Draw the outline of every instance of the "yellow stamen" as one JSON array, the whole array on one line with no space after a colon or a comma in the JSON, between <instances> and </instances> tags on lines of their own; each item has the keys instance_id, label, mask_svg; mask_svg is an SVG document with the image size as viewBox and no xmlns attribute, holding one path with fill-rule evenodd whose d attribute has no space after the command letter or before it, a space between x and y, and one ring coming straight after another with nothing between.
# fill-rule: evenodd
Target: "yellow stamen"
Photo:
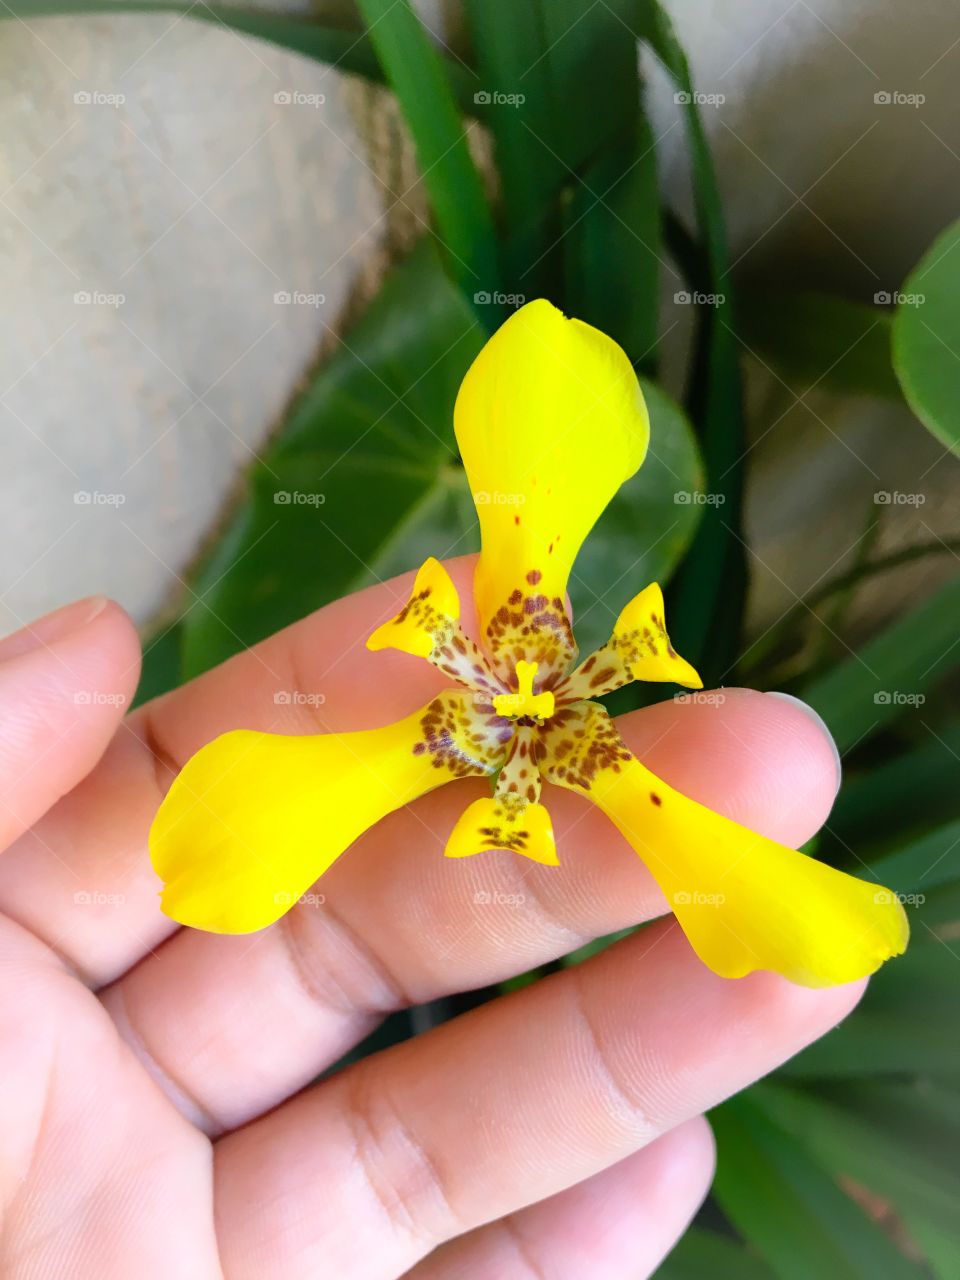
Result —
<instances>
[{"instance_id":1,"label":"yellow stamen","mask_svg":"<svg viewBox=\"0 0 960 1280\"><path fill-rule=\"evenodd\" d=\"M521 660L516 663L517 692L499 695L493 700L497 714L510 718L531 717L545 720L554 714L554 694L548 690L534 695L533 682L540 664Z\"/></svg>"}]
</instances>

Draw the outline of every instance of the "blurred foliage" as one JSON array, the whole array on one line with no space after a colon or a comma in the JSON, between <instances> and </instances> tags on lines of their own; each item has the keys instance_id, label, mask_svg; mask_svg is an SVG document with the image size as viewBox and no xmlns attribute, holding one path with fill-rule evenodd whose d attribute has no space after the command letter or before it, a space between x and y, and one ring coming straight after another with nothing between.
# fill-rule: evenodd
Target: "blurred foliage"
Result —
<instances>
[{"instance_id":1,"label":"blurred foliage","mask_svg":"<svg viewBox=\"0 0 960 1280\"><path fill-rule=\"evenodd\" d=\"M353 25L177 0L15 0L4 16L166 10L228 27L392 86L405 113L430 197L436 234L391 273L377 299L313 376L247 481L236 508L193 577L180 617L166 623L148 650L143 690L155 694L344 593L417 565L428 552L452 555L476 547L476 526L450 424L456 390L467 365L514 300L541 295L611 332L641 371L652 418L651 457L599 523L570 583L579 633L589 647L606 635L618 605L654 577L669 584L670 632L710 680L743 675L764 686L773 660L804 650L809 629L832 630L863 582L904 562L957 549L938 539L876 558L872 526L859 561L819 587L744 652L745 538L740 519L747 449L739 361L741 343L799 396L811 388L905 401L946 448L960 449L960 223L944 232L895 297L871 306L817 294L733 297L719 194L688 64L658 0L612 0L588 9L574 0L464 0L471 48L466 63L439 50L407 0L360 0ZM880 971L855 1015L762 1083L713 1113L720 1155L714 1200L659 1273L666 1280L955 1279L960 1273L960 1188L955 1157L960 1138L960 1045L956 1033L960 919L960 829L956 805L960 726L937 696L957 669L960 584L954 579L854 651L844 640L839 662L801 664L792 682L824 716L843 750L849 781L818 843L819 855L893 887L908 903L915 939L906 956ZM672 77L687 139L695 223L659 203L656 153L638 73L638 39ZM692 307L694 332L682 409L656 382L663 285L712 300ZM502 195L492 208L466 143L464 117L477 118L492 136ZM459 1011L452 1001L389 1021L372 1044L384 1043ZM599 939L566 959L577 964L616 939ZM524 95L523 111L497 101L494 91Z\"/></svg>"}]
</instances>

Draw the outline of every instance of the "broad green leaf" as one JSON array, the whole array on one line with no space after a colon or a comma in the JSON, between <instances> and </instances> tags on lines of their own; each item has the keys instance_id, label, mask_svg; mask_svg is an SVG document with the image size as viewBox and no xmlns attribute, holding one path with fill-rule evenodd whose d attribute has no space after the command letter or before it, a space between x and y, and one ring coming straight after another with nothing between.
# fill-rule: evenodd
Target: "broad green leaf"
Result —
<instances>
[{"instance_id":1,"label":"broad green leaf","mask_svg":"<svg viewBox=\"0 0 960 1280\"><path fill-rule=\"evenodd\" d=\"M702 278L693 280L696 290L717 298L717 306L700 306L696 357L691 379L690 415L699 432L712 502L707 506L689 554L672 587L667 605L670 630L680 651L696 665L708 683L722 679L737 649L746 581L745 548L741 535L742 461L745 451L745 431L738 350L734 334L734 311L726 236L718 185L697 104L689 65L660 0L635 0L639 31L672 77L682 97L703 261Z\"/></svg>"},{"instance_id":2,"label":"broad green leaf","mask_svg":"<svg viewBox=\"0 0 960 1280\"><path fill-rule=\"evenodd\" d=\"M934 594L802 691L805 699L824 717L842 753L909 709L915 711L935 683L960 662L957 619L960 615L960 576L942 586Z\"/></svg>"},{"instance_id":3,"label":"broad green leaf","mask_svg":"<svg viewBox=\"0 0 960 1280\"><path fill-rule=\"evenodd\" d=\"M428 242L422 242L412 257L395 271L361 320L347 335L340 353L320 370L277 439L250 473L249 493L201 573L196 588L201 602L192 606L185 627L186 670L192 676L322 604L393 573L399 563L410 568L424 543L438 556L467 550L457 498L456 455L452 429L452 407L461 378L485 337L462 294L448 280ZM400 544L410 547L408 560Z\"/></svg>"},{"instance_id":4,"label":"broad green leaf","mask_svg":"<svg viewBox=\"0 0 960 1280\"><path fill-rule=\"evenodd\" d=\"M774 1272L744 1246L729 1238L714 1232L695 1227L688 1230L675 1248L656 1272L654 1280L775 1280Z\"/></svg>"},{"instance_id":5,"label":"broad green leaf","mask_svg":"<svg viewBox=\"0 0 960 1280\"><path fill-rule=\"evenodd\" d=\"M14 0L0 7L0 19L19 18L32 20L40 17L90 14L163 13L179 14L192 20L253 36L288 50L375 81L383 81L383 73L372 44L362 29L319 21L311 17L230 5L199 3L194 0ZM475 73L458 60L444 58L443 63L446 78L462 111L473 111L477 83Z\"/></svg>"},{"instance_id":6,"label":"broad green leaf","mask_svg":"<svg viewBox=\"0 0 960 1280\"><path fill-rule=\"evenodd\" d=\"M178 686L182 679L182 648L183 644L182 625L179 620L167 620L144 641L141 674L133 706L138 706Z\"/></svg>"},{"instance_id":7,"label":"broad green leaf","mask_svg":"<svg viewBox=\"0 0 960 1280\"><path fill-rule=\"evenodd\" d=\"M777 1124L797 1135L804 1147L835 1176L845 1175L871 1191L890 1200L897 1215L917 1218L931 1229L951 1239L960 1259L960 1167L955 1156L960 1144L960 1095L930 1083L895 1083L859 1080L814 1091L800 1091L766 1083L752 1088L749 1099Z\"/></svg>"},{"instance_id":8,"label":"broad green leaf","mask_svg":"<svg viewBox=\"0 0 960 1280\"><path fill-rule=\"evenodd\" d=\"M935 241L905 282L893 322L893 357L895 370L908 403L925 426L945 445L956 453L960 453L960 251L960 224L959 220L946 229Z\"/></svg>"},{"instance_id":9,"label":"broad green leaf","mask_svg":"<svg viewBox=\"0 0 960 1280\"><path fill-rule=\"evenodd\" d=\"M718 1143L718 1162L713 1194L737 1229L761 1254L778 1280L807 1280L821 1276L834 1280L918 1280L923 1274L911 1265L879 1228L837 1185L827 1170L810 1156L790 1131L773 1122L746 1094L725 1104L710 1116Z\"/></svg>"},{"instance_id":10,"label":"broad green leaf","mask_svg":"<svg viewBox=\"0 0 960 1280\"><path fill-rule=\"evenodd\" d=\"M471 156L461 120L438 53L408 0L357 0L387 79L397 96L414 141L422 180L431 200L438 237L449 259L451 272L468 296L495 293L500 288L498 254L491 213L480 177Z\"/></svg>"},{"instance_id":11,"label":"broad green leaf","mask_svg":"<svg viewBox=\"0 0 960 1280\"><path fill-rule=\"evenodd\" d=\"M915 929L906 953L887 963L873 978L855 1014L783 1066L780 1073L791 1078L828 1079L923 1073L954 1079L960 1071L960 1041L956 1027L960 956L956 941L942 940L916 920L909 905L907 909Z\"/></svg>"},{"instance_id":12,"label":"broad green leaf","mask_svg":"<svg viewBox=\"0 0 960 1280\"><path fill-rule=\"evenodd\" d=\"M637 474L620 491L592 531L575 563L570 585L576 636L582 653L588 653L608 639L618 615L627 602L652 581L665 582L691 542L704 509L696 500L703 489L703 469L693 431L682 409L654 383L640 379L651 419L651 439L647 458Z\"/></svg>"},{"instance_id":13,"label":"broad green leaf","mask_svg":"<svg viewBox=\"0 0 960 1280\"><path fill-rule=\"evenodd\" d=\"M903 397L892 367L891 344L891 317L888 311L828 295L814 293L752 294L739 299L738 329L747 346L781 378L795 395L801 396L815 386L838 394L875 396L900 401Z\"/></svg>"}]
</instances>

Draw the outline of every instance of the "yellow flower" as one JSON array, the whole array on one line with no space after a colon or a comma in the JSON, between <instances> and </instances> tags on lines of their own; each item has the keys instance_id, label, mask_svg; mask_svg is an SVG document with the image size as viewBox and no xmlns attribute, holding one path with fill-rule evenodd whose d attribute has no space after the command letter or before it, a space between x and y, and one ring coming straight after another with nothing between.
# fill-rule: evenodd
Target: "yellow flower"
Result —
<instances>
[{"instance_id":1,"label":"yellow flower","mask_svg":"<svg viewBox=\"0 0 960 1280\"><path fill-rule=\"evenodd\" d=\"M461 632L457 591L439 561L428 559L418 574L408 604L367 641L371 650L391 647L429 660L456 684L398 724L370 731L299 738L238 730L214 740L188 762L160 808L151 833L152 862L165 883L162 908L178 922L216 932L241 933L263 928L283 914L361 833L389 812L451 779L473 775L491 778L493 794L470 805L454 828L445 851L452 858L503 848L548 865L559 862L549 812L540 802L542 779L577 792L595 802L645 860L698 954L716 973L732 978L763 968L810 987L843 983L868 974L907 945L906 917L895 895L757 835L673 790L634 758L596 697L634 680L667 681L698 690L700 677L669 644L661 588L651 584L624 608L607 643L579 665L565 598L568 578L580 546L611 497L642 463L649 435L647 412L632 366L619 346L598 331L537 300L515 313L488 342L464 378L455 409L456 434L479 517L483 545L474 582L483 646Z\"/></svg>"}]
</instances>

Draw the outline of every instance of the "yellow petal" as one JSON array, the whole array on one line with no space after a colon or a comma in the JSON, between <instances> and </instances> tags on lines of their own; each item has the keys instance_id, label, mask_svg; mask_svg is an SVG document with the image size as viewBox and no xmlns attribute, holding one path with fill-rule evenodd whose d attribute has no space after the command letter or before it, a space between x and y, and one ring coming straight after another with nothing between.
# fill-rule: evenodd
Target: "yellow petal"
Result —
<instances>
[{"instance_id":1,"label":"yellow petal","mask_svg":"<svg viewBox=\"0 0 960 1280\"><path fill-rule=\"evenodd\" d=\"M446 857L459 858L490 850L505 850L519 854L539 863L557 866L558 860L553 830L548 810L541 804L511 804L505 797L488 797L473 802L462 815L451 834L445 849Z\"/></svg>"},{"instance_id":2,"label":"yellow petal","mask_svg":"<svg viewBox=\"0 0 960 1280\"><path fill-rule=\"evenodd\" d=\"M476 573L475 592L484 640L494 654L504 653L509 665L525 658L555 670L564 668L575 653L564 601L569 574L583 540L616 491L641 466L649 436L648 415L634 370L621 348L601 332L577 320L568 320L549 303L540 299L518 310L489 340L466 375L456 403L455 430L480 521L482 549Z\"/></svg>"},{"instance_id":3,"label":"yellow petal","mask_svg":"<svg viewBox=\"0 0 960 1280\"><path fill-rule=\"evenodd\" d=\"M460 605L456 588L442 564L432 556L421 567L417 574L408 602L396 616L376 629L367 639L367 648L372 651L392 648L426 659L446 674L468 687L492 696L501 688L485 656L473 640L462 632L459 625Z\"/></svg>"},{"instance_id":4,"label":"yellow petal","mask_svg":"<svg viewBox=\"0 0 960 1280\"><path fill-rule=\"evenodd\" d=\"M495 773L505 750L485 721L475 719L472 694L451 691L435 698L427 707L386 728L343 734L287 736L240 730L216 738L190 759L173 784L156 817L150 835L150 852L155 870L165 882L162 909L180 923L219 933L244 933L260 929L283 915L354 840L389 812L455 777Z\"/></svg>"},{"instance_id":5,"label":"yellow petal","mask_svg":"<svg viewBox=\"0 0 960 1280\"><path fill-rule=\"evenodd\" d=\"M621 612L609 641L581 664L563 683L556 693L565 699L598 697L632 681L671 682L693 689L700 689L704 686L696 670L673 650L665 625L664 602L661 588L654 582L636 596Z\"/></svg>"},{"instance_id":6,"label":"yellow petal","mask_svg":"<svg viewBox=\"0 0 960 1280\"><path fill-rule=\"evenodd\" d=\"M904 951L910 930L898 897L878 884L861 881L740 826L671 789L629 754L607 714L595 704L584 704L547 736L547 757L540 765L545 778L587 796L607 814L642 858L660 886L695 951L714 972L732 979L756 970L771 970L803 986L822 987L850 982L873 972L887 959ZM576 727L587 731L576 739Z\"/></svg>"}]
</instances>

